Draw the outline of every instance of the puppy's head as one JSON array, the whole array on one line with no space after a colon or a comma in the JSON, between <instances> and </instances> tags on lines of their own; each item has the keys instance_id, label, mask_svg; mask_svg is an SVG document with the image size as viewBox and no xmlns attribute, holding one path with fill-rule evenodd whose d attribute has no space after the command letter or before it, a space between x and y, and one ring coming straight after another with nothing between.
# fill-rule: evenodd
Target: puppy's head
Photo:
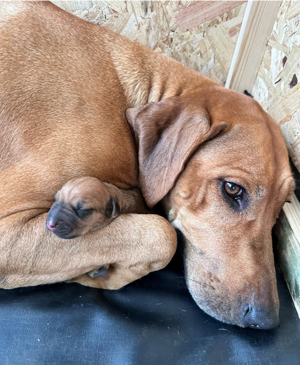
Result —
<instances>
[{"instance_id":1,"label":"puppy's head","mask_svg":"<svg viewBox=\"0 0 300 365\"><path fill-rule=\"evenodd\" d=\"M47 216L46 223L46 229L53 233L57 236L64 239L71 239L89 232L103 227L108 224L111 220L117 216L119 212L119 207L114 198L110 196L104 184L95 178L89 177L74 179L69 181L55 194L53 204Z\"/></svg>"},{"instance_id":2,"label":"puppy's head","mask_svg":"<svg viewBox=\"0 0 300 365\"><path fill-rule=\"evenodd\" d=\"M255 101L248 97L217 86L210 87L127 111L127 117L134 130L138 145L141 189L148 205L152 206L162 199L168 217L173 226L182 232L184 239L183 252L187 285L196 303L209 314L224 322L246 327L265 329L278 325L279 302L277 293L271 235L271 231L279 211L292 192L294 183L289 166L287 150L280 129Z\"/></svg>"}]
</instances>

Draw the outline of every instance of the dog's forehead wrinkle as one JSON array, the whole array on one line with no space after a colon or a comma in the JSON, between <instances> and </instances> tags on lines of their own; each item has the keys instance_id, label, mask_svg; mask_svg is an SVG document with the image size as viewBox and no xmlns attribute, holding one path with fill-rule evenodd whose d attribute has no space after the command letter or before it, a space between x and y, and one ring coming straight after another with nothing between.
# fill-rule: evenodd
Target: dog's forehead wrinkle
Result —
<instances>
[{"instance_id":1,"label":"dog's forehead wrinkle","mask_svg":"<svg viewBox=\"0 0 300 365\"><path fill-rule=\"evenodd\" d=\"M222 146L217 152L213 150L215 149L204 151L199 150L192 160L192 164L198 164L199 176L203 176L206 180L208 178L222 179L234 182L246 188L250 188L254 190L259 186L266 188L274 183L275 164L269 162L262 159L260 155L254 153L250 155L245 153L232 150L231 154L228 153L227 146ZM265 189L259 189L262 195ZM186 168L190 168L188 164Z\"/></svg>"},{"instance_id":2,"label":"dog's forehead wrinkle","mask_svg":"<svg viewBox=\"0 0 300 365\"><path fill-rule=\"evenodd\" d=\"M69 194L65 197L65 201L68 202L69 205L75 208L81 208L84 204L84 202L78 194Z\"/></svg>"}]
</instances>

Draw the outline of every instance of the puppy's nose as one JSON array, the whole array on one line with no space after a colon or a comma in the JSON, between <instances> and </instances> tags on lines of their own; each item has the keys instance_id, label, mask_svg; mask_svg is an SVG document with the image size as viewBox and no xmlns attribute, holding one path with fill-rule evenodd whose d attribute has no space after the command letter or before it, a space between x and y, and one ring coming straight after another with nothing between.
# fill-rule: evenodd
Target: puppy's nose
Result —
<instances>
[{"instance_id":1,"label":"puppy's nose","mask_svg":"<svg viewBox=\"0 0 300 365\"><path fill-rule=\"evenodd\" d=\"M249 305L245 307L244 318L244 327L249 327L255 329L259 329L266 330L274 328L278 326L279 324L279 314L277 309L263 309L258 306L256 307L251 306L253 305Z\"/></svg>"},{"instance_id":2,"label":"puppy's nose","mask_svg":"<svg viewBox=\"0 0 300 365\"><path fill-rule=\"evenodd\" d=\"M47 227L50 231L54 231L56 227L56 223L53 221L47 221Z\"/></svg>"}]
</instances>

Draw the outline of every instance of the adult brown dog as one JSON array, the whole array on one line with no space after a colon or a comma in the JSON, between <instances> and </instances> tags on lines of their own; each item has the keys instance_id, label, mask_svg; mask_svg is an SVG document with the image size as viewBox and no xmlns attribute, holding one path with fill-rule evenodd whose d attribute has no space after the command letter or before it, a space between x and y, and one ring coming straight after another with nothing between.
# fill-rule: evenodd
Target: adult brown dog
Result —
<instances>
[{"instance_id":1,"label":"adult brown dog","mask_svg":"<svg viewBox=\"0 0 300 365\"><path fill-rule=\"evenodd\" d=\"M277 326L279 307L272 250L271 231L279 211L293 189L293 179L290 171L285 143L278 127L256 102L250 98L228 90L173 60L153 52L110 31L76 18L48 3L23 3L1 3L0 22L0 103L1 138L0 153L1 186L0 229L1 251L1 287L6 288L55 282L72 279L86 285L115 289L167 264L175 251L176 241L174 230L164 219L154 215L122 215L103 229L69 241L61 240L45 230L44 223L54 195L67 180L82 176L92 176L123 189L139 186L149 208L162 200L170 222L182 232L185 238L184 257L187 284L194 299L203 310L223 322L265 329ZM108 277L93 280L85 273L110 264Z\"/></svg>"}]
</instances>

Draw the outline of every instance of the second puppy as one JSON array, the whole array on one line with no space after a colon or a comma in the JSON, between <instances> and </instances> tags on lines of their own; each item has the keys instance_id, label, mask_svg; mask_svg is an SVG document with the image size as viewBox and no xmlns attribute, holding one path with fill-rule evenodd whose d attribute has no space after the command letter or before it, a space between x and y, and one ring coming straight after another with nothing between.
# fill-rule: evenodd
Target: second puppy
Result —
<instances>
[{"instance_id":1,"label":"second puppy","mask_svg":"<svg viewBox=\"0 0 300 365\"><path fill-rule=\"evenodd\" d=\"M146 209L140 193L138 189L126 190L122 190L111 184L102 182L96 178L92 177L81 177L69 181L55 194L53 203L46 219L46 229L53 233L60 238L67 239L71 239L101 228L108 224L121 213L146 213Z\"/></svg>"}]
</instances>

